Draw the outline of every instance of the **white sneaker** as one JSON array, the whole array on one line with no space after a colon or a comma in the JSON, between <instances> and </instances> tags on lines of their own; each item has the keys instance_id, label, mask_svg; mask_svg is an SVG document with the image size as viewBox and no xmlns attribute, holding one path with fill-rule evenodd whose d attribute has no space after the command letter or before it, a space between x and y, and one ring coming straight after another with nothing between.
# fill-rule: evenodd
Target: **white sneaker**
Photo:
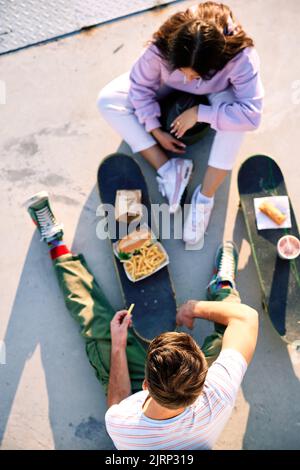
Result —
<instances>
[{"instance_id":1,"label":"white sneaker","mask_svg":"<svg viewBox=\"0 0 300 470\"><path fill-rule=\"evenodd\" d=\"M175 213L179 209L182 196L191 176L193 167L193 162L190 160L179 158L172 158L159 170L157 178L156 177L158 184L160 193L168 199L170 213Z\"/></svg>"},{"instance_id":2,"label":"white sneaker","mask_svg":"<svg viewBox=\"0 0 300 470\"><path fill-rule=\"evenodd\" d=\"M208 226L211 214L214 205L214 201L212 198L212 202L206 203L200 203L197 201L198 195L200 191L201 186L196 188L193 194L187 217L184 224L183 236L183 240L187 243L191 245L195 245L199 243L203 238Z\"/></svg>"}]
</instances>

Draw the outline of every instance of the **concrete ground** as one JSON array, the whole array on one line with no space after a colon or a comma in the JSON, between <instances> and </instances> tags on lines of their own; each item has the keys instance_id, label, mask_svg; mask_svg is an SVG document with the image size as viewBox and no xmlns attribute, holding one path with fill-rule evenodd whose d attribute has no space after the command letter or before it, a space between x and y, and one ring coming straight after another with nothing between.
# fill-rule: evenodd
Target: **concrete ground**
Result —
<instances>
[{"instance_id":1,"label":"concrete ground","mask_svg":"<svg viewBox=\"0 0 300 470\"><path fill-rule=\"evenodd\" d=\"M2 449L110 449L112 444L105 431L104 416L106 408L104 395L85 356L83 342L63 303L45 246L41 243L22 204L29 195L42 189L49 190L58 218L65 223L65 239L74 251L82 251L116 310L123 306L117 285L108 242L96 239L98 195L95 185L97 167L104 157L121 147L127 154L130 150L99 116L95 103L98 92L107 82L129 69L153 31L172 13L195 2L186 1L116 21L70 37L1 57L0 80L5 80L7 92L6 105L0 104L1 198L0 280L1 292L0 337L6 344L6 365L0 365L0 440ZM203 298L212 265L215 250L223 238L233 238L240 249L240 257L238 281L242 299L260 311L260 334L256 354L243 383L231 418L215 447L219 449L300 449L300 355L282 342L261 310L259 286L242 217L238 210L236 176L239 163L250 154L261 153L273 156L282 167L296 214L300 212L300 167L298 163L300 104L299 20L300 4L297 0L231 0L230 5L249 33L254 37L261 59L262 75L266 91L264 119L259 130L248 134L239 153L239 158L231 177L219 192L204 249L198 252L185 252L181 241L165 241L171 260L170 266L179 304L190 298ZM195 182L202 177L213 133L188 151L198 164ZM143 162L153 199L160 202L153 171ZM198 321L194 334L200 342L209 328L207 323Z\"/></svg>"}]
</instances>

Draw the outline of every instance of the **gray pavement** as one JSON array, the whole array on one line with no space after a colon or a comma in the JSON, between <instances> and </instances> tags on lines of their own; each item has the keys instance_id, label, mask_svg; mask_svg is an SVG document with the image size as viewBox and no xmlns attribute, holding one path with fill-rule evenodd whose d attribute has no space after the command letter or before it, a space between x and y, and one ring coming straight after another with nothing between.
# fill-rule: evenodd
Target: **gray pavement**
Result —
<instances>
[{"instance_id":1,"label":"gray pavement","mask_svg":"<svg viewBox=\"0 0 300 470\"><path fill-rule=\"evenodd\" d=\"M0 104L1 197L0 282L1 287L0 339L6 343L6 365L0 365L0 449L108 449L113 447L104 427L105 397L85 356L84 347L76 326L68 315L54 277L46 246L41 243L22 204L29 195L44 188L50 192L57 217L65 223L65 240L75 250L83 253L116 310L123 306L112 263L109 243L96 238L98 195L95 185L97 167L104 157L118 149L130 154L129 149L99 116L95 104L98 91L113 78L129 69L151 34L171 12L194 3L187 1L110 23L77 35L1 57L0 79L6 82L6 104ZM255 40L261 59L263 81L266 89L265 110L262 125L256 132L248 134L242 146L235 169L219 192L204 249L196 253L184 251L181 241L166 241L165 245L170 254L170 266L179 304L190 298L203 298L209 277L215 250L223 238L233 238L240 249L238 283L242 299L260 311L260 334L255 357L247 373L231 418L215 447L219 449L300 449L300 355L282 342L261 310L259 287L242 217L238 209L236 174L240 162L250 154L263 153L273 156L282 167L298 219L300 211L300 167L298 163L300 103L299 23L300 5L297 0L231 0L230 6ZM188 152L198 165L193 184L201 179L213 136L211 132ZM154 172L135 154L144 169L154 201L161 201L154 183ZM199 321L193 334L200 343L211 327L205 321Z\"/></svg>"}]
</instances>

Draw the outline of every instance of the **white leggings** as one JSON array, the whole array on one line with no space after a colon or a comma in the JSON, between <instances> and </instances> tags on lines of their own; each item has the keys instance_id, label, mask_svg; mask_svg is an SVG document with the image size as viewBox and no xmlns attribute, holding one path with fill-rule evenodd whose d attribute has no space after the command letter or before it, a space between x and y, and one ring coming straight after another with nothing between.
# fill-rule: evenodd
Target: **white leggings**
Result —
<instances>
[{"instance_id":1,"label":"white leggings","mask_svg":"<svg viewBox=\"0 0 300 470\"><path fill-rule=\"evenodd\" d=\"M104 118L111 126L126 142L131 148L134 154L157 144L157 142L150 133L146 131L144 125L140 124L134 112L134 109L128 98L128 93L130 84L129 73L126 72L109 83L100 91L97 102L98 107L100 112ZM231 131L217 131L214 139L209 158L208 165L219 169L228 170L232 169L245 132ZM218 101L218 100L232 102L234 98L232 90L228 89L218 93L212 93L207 96L211 104ZM171 87L163 86L157 93L158 99L172 91Z\"/></svg>"}]
</instances>

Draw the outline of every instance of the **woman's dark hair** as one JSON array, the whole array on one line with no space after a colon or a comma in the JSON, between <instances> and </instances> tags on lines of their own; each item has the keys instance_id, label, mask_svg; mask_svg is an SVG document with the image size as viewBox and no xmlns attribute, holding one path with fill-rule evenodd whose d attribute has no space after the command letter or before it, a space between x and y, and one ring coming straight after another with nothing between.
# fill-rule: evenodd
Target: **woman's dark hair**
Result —
<instances>
[{"instance_id":1,"label":"woman's dark hair","mask_svg":"<svg viewBox=\"0 0 300 470\"><path fill-rule=\"evenodd\" d=\"M216 72L220 70L235 56L245 48L254 46L253 40L247 35L240 24L236 22L232 12L229 7L223 4L209 1L204 3L199 4L196 8L177 13L171 16L154 34L151 42L159 49L161 55L171 70L187 67L192 69L196 72L204 79L210 79Z\"/></svg>"}]
</instances>

